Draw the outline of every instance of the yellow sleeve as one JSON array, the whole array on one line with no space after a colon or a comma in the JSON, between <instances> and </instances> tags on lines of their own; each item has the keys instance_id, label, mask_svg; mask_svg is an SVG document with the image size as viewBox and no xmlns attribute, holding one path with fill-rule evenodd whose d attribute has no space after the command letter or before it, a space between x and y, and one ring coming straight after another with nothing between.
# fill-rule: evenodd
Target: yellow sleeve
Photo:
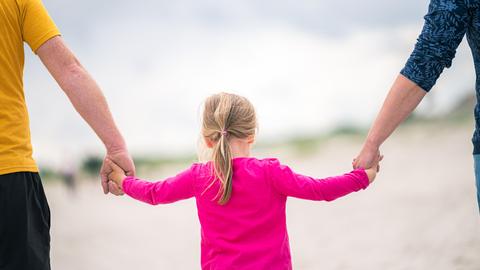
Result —
<instances>
[{"instance_id":1,"label":"yellow sleeve","mask_svg":"<svg viewBox=\"0 0 480 270\"><path fill-rule=\"evenodd\" d=\"M40 46L48 40L56 36L61 35L57 27L49 15L41 0L24 0L22 10L23 14L22 35L24 41L30 46L31 50L35 53Z\"/></svg>"}]
</instances>

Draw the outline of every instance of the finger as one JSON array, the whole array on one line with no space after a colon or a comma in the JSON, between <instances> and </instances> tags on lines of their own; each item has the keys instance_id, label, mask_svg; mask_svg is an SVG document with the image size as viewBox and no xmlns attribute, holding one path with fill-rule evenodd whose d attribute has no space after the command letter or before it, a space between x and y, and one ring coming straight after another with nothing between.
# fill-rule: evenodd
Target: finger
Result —
<instances>
[{"instance_id":1,"label":"finger","mask_svg":"<svg viewBox=\"0 0 480 270\"><path fill-rule=\"evenodd\" d=\"M364 169L363 165L362 167L360 163L360 162L357 161L354 165L354 169Z\"/></svg>"},{"instance_id":2,"label":"finger","mask_svg":"<svg viewBox=\"0 0 480 270\"><path fill-rule=\"evenodd\" d=\"M124 193L121 188L118 187L118 185L111 181L108 182L110 192L115 195L120 196L118 195L123 195Z\"/></svg>"},{"instance_id":3,"label":"finger","mask_svg":"<svg viewBox=\"0 0 480 270\"><path fill-rule=\"evenodd\" d=\"M135 176L135 166L132 160L130 158L129 161L130 164L128 165L130 165L128 170L126 170L126 175L129 176Z\"/></svg>"},{"instance_id":4,"label":"finger","mask_svg":"<svg viewBox=\"0 0 480 270\"><path fill-rule=\"evenodd\" d=\"M111 154L108 155L108 159L113 163L119 167L127 176L134 176L135 174L135 167L132 159L129 155L127 151L124 152Z\"/></svg>"},{"instance_id":5,"label":"finger","mask_svg":"<svg viewBox=\"0 0 480 270\"><path fill-rule=\"evenodd\" d=\"M132 170L125 171L125 175L128 176L135 176L135 169L130 169Z\"/></svg>"},{"instance_id":6,"label":"finger","mask_svg":"<svg viewBox=\"0 0 480 270\"><path fill-rule=\"evenodd\" d=\"M123 195L122 191L119 189L113 186L116 185L111 182L108 183L108 188L110 189L110 193L111 193L116 196L118 196Z\"/></svg>"},{"instance_id":7,"label":"finger","mask_svg":"<svg viewBox=\"0 0 480 270\"><path fill-rule=\"evenodd\" d=\"M101 184L103 191L104 194L108 194L109 190L108 191L107 177L103 174L101 174Z\"/></svg>"},{"instance_id":8,"label":"finger","mask_svg":"<svg viewBox=\"0 0 480 270\"><path fill-rule=\"evenodd\" d=\"M354 169L356 169L358 167L358 163L357 159L354 159L354 161L352 163Z\"/></svg>"},{"instance_id":9,"label":"finger","mask_svg":"<svg viewBox=\"0 0 480 270\"><path fill-rule=\"evenodd\" d=\"M115 163L111 160L110 159L106 159L107 164L110 166L113 171L121 171L123 172L122 168L121 168Z\"/></svg>"},{"instance_id":10,"label":"finger","mask_svg":"<svg viewBox=\"0 0 480 270\"><path fill-rule=\"evenodd\" d=\"M101 172L100 170L101 183L104 194L108 194L109 193L108 180L108 174L107 170L104 163L103 165L102 163Z\"/></svg>"}]
</instances>

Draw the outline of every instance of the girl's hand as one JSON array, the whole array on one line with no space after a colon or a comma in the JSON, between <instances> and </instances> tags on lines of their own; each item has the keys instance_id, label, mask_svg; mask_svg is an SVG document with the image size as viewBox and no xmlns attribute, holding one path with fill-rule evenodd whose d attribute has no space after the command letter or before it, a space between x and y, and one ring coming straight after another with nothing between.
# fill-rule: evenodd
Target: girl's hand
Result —
<instances>
[{"instance_id":1,"label":"girl's hand","mask_svg":"<svg viewBox=\"0 0 480 270\"><path fill-rule=\"evenodd\" d=\"M372 183L374 180L376 176L377 172L379 172L380 167L379 162L383 160L383 155L378 154L376 158L375 158L373 162L373 166L367 169L365 169L365 171L369 179L369 183Z\"/></svg>"},{"instance_id":2,"label":"girl's hand","mask_svg":"<svg viewBox=\"0 0 480 270\"><path fill-rule=\"evenodd\" d=\"M131 157L126 149L107 149L107 153L105 157L100 171L101 181L102 186L105 194L111 193L118 196L123 195L123 191L112 181L109 181L108 178L109 173L112 172L111 167L107 165L105 160L109 159L119 166L125 171L127 176L135 176L135 167Z\"/></svg>"},{"instance_id":3,"label":"girl's hand","mask_svg":"<svg viewBox=\"0 0 480 270\"><path fill-rule=\"evenodd\" d=\"M122 186L123 181L126 177L126 174L124 170L122 169L110 159L106 159L105 161L107 166L111 167L111 171L108 175L108 179L111 181L115 182L116 185L121 188Z\"/></svg>"}]
</instances>

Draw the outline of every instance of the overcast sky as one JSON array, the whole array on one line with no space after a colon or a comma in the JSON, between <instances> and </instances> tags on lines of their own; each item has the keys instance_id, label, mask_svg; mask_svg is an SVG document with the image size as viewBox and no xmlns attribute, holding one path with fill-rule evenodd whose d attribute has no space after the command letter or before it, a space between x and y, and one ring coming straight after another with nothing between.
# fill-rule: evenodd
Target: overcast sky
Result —
<instances>
[{"instance_id":1,"label":"overcast sky","mask_svg":"<svg viewBox=\"0 0 480 270\"><path fill-rule=\"evenodd\" d=\"M384 1L380 0L314 1L272 1L206 1L202 0L150 1L80 1L44 0L67 42L101 86L110 104L113 113L131 149L135 154L174 153L194 151L198 135L200 104L209 94L221 91L230 91L247 96L257 108L261 128L260 139L279 139L294 135L320 132L343 124L366 126L371 122L392 82L410 54L422 26L428 0ZM27 52L25 82L36 158L42 163L58 163L67 155L76 156L103 151L99 141L75 112L65 97L33 54ZM445 73L420 110L425 113L442 113L475 87L471 54L464 42L458 51L453 68Z\"/></svg>"}]
</instances>

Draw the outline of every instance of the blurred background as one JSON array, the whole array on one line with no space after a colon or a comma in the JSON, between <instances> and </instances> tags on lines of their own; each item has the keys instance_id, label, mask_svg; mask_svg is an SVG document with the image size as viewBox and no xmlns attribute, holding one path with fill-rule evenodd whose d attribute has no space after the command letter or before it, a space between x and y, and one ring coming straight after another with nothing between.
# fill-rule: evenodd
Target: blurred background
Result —
<instances>
[{"instance_id":1,"label":"blurred background","mask_svg":"<svg viewBox=\"0 0 480 270\"><path fill-rule=\"evenodd\" d=\"M212 93L227 91L246 96L256 107L261 130L254 151L257 157L277 157L301 173L322 177L350 171L351 162L361 148L365 135L394 79L405 63L421 30L429 0L382 1L378 0L353 1L313 0L278 1L209 1L205 0L77 1L43 0L69 45L103 89L117 123L135 159L139 177L159 180L195 162L202 101ZM480 231L474 184L471 138L474 125L473 116L475 75L471 53L464 39L458 50L451 69L445 70L434 89L430 92L415 113L383 146L384 160L378 181L368 190L328 203L318 203L289 199L287 213L294 268L299 269L480 269ZM167 206L150 207L124 197L103 196L99 183L98 171L105 148L78 115L38 59L26 47L25 89L30 113L35 158L40 165L52 211L52 264L54 269L199 269L199 230L194 199Z\"/></svg>"}]
</instances>

